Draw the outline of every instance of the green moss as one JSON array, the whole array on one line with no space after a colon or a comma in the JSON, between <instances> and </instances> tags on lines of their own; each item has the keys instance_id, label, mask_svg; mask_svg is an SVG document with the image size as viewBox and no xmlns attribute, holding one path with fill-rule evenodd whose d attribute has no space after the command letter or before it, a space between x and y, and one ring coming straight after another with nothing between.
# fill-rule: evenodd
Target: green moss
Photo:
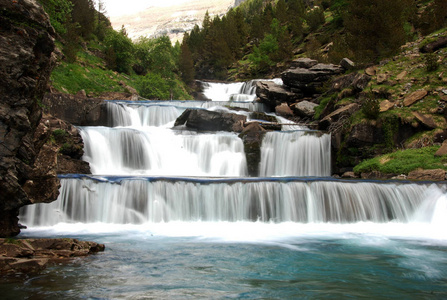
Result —
<instances>
[{"instance_id":1,"label":"green moss","mask_svg":"<svg viewBox=\"0 0 447 300\"><path fill-rule=\"evenodd\" d=\"M434 154L439 148L439 146L434 146L417 149L410 149L398 151L371 159L366 160L362 162L354 168L354 171L358 173L376 171L384 173L399 174L407 174L411 171L415 170L419 168L426 169L442 169L447 170L446 161L447 163L447 157L435 157Z\"/></svg>"}]
</instances>

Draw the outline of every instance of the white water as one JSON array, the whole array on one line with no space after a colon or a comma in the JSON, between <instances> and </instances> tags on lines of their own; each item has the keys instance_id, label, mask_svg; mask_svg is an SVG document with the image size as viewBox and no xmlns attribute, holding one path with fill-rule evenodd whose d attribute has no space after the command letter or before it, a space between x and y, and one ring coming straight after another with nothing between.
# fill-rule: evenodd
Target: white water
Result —
<instances>
[{"instance_id":1,"label":"white water","mask_svg":"<svg viewBox=\"0 0 447 300\"><path fill-rule=\"evenodd\" d=\"M293 132L268 132L264 138L262 144L261 152L260 177L285 176L331 176L331 156L330 152L331 140L330 135L317 132L301 131Z\"/></svg>"},{"instance_id":2,"label":"white water","mask_svg":"<svg viewBox=\"0 0 447 300\"><path fill-rule=\"evenodd\" d=\"M236 134L224 132L217 134L198 134L190 132L179 132L156 127L130 128L84 127L80 131L85 144L84 152L84 160L89 162L93 174L106 175L131 175L200 176L225 176L240 177L248 175L244 150L242 140Z\"/></svg>"},{"instance_id":3,"label":"white water","mask_svg":"<svg viewBox=\"0 0 447 300\"><path fill-rule=\"evenodd\" d=\"M261 80L252 80L247 82L227 83L219 83L203 82L202 84L204 88L203 94L209 99L213 101L243 101L250 102L256 99L256 82ZM269 80L262 80L265 81L272 81L279 85L283 84L281 78Z\"/></svg>"},{"instance_id":4,"label":"white water","mask_svg":"<svg viewBox=\"0 0 447 300\"><path fill-rule=\"evenodd\" d=\"M98 222L116 224L137 224L167 222L239 222L244 221L318 223L343 223L372 222L376 223L391 222L405 223L412 222L433 223L438 226L447 224L446 220L436 216L446 214L446 196L436 185L431 186L412 184L382 184L366 182L310 181L283 180L279 181L259 180L242 181L139 178L121 179L110 181L104 178L99 180L84 178L74 179L63 179L59 199L53 203L29 206L22 217L26 224L34 226L51 226L61 222L66 223L93 223Z\"/></svg>"}]
</instances>

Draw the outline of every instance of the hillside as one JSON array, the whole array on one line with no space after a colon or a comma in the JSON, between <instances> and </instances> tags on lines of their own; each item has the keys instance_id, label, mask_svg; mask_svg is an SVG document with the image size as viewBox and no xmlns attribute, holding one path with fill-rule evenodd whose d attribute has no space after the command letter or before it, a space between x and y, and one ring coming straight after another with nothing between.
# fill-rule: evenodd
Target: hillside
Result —
<instances>
[{"instance_id":1,"label":"hillside","mask_svg":"<svg viewBox=\"0 0 447 300\"><path fill-rule=\"evenodd\" d=\"M292 87L288 91L295 95L286 102L292 112L288 117L293 120L310 124L331 132L333 137L333 170L340 175L348 171L356 171L348 176L361 176L361 173L382 172L362 176L389 177L407 173L418 168L431 169L446 169L444 156L437 156L434 161L423 160L421 156L434 157L444 140L446 124L445 115L447 65L445 45L447 9L443 10L444 1L412 1L380 2L379 10L366 10L367 2L360 3L340 0L298 2L247 0L236 9L232 9L224 16L206 14L201 26L195 26L182 42L172 46L167 38L163 37L132 42L128 30L113 31L109 28L103 38L81 39L75 61L70 62L67 55L59 57L59 63L52 75L53 91L75 94L83 89L88 97L115 97L107 92L129 93L151 99L192 99L194 79L240 80L279 77L300 58L311 58L320 63L339 63L344 56L353 60L355 65L342 75L334 76L310 96L302 96ZM313 115L304 117L296 112L295 107L304 100L316 106ZM366 80L360 86L352 83L356 77ZM393 22L395 14L402 15L401 22ZM67 43L61 38L60 49L67 48ZM426 48L433 42L441 44L436 48ZM411 149L424 149L414 155ZM420 162L412 162L415 155ZM417 99L411 105L409 98ZM380 28L380 23L389 25Z\"/></svg>"}]
</instances>

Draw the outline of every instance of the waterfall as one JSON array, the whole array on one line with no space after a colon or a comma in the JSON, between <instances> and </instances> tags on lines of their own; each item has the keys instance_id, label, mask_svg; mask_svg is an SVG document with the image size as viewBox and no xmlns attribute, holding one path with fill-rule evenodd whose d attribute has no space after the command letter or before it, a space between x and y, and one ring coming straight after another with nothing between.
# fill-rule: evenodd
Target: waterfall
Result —
<instances>
[{"instance_id":1,"label":"waterfall","mask_svg":"<svg viewBox=\"0 0 447 300\"><path fill-rule=\"evenodd\" d=\"M254 81L245 83L223 84L209 83L207 92L219 94L219 101L107 101L110 127L79 127L85 146L83 159L89 163L94 176L81 175L63 178L59 199L51 204L40 204L23 208L20 218L29 226L53 225L59 222L80 222L89 223L100 222L120 224L138 224L150 222L243 221L318 223L395 222L440 222L446 214L446 194L444 189L435 185L389 182L343 181L331 179L331 138L329 134L310 130L293 124L284 126L283 131L267 132L264 136L260 151L259 177L248 178L248 167L242 139L236 133L222 132L197 132L172 127L175 120L187 107L223 111L231 110L228 104L246 105L250 109L255 108L251 102L228 102L228 96L236 94L253 94ZM277 117L280 123L290 123L286 119ZM248 116L250 112L239 112Z\"/></svg>"},{"instance_id":2,"label":"waterfall","mask_svg":"<svg viewBox=\"0 0 447 300\"><path fill-rule=\"evenodd\" d=\"M294 222L309 223L328 222L335 223L376 222L380 223L391 221L405 223L413 221L421 209L430 215L445 214L447 200L440 188L435 185L365 182L342 182L336 181L285 179L281 180L259 179L233 181L221 179L143 178L108 178L82 177L61 179L62 188L57 202L28 206L22 215L22 219L30 226L49 226L62 222L73 223L77 222L90 223L99 222L119 224L139 224L148 222L193 221L230 221ZM421 207L428 199L434 203L429 207ZM430 190L439 194L435 198Z\"/></svg>"},{"instance_id":3,"label":"waterfall","mask_svg":"<svg viewBox=\"0 0 447 300\"><path fill-rule=\"evenodd\" d=\"M247 169L243 143L237 135L232 133L208 134L193 134L187 132L167 130L163 128L151 127L140 130L129 128L85 127L81 127L80 131L85 145L84 152L84 160L89 162L93 174L122 175L132 174L137 175L204 176L225 176L242 177L247 175Z\"/></svg>"},{"instance_id":4,"label":"waterfall","mask_svg":"<svg viewBox=\"0 0 447 300\"><path fill-rule=\"evenodd\" d=\"M296 131L292 132L268 132L263 140L261 150L260 177L280 176L331 176L330 138L330 134L321 134L320 132L304 131Z\"/></svg>"}]
</instances>

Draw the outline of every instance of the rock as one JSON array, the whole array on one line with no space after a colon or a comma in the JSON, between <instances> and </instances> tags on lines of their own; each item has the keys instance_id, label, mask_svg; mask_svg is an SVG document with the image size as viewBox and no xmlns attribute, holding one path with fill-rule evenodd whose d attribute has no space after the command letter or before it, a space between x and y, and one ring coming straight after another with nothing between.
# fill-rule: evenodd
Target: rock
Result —
<instances>
[{"instance_id":1,"label":"rock","mask_svg":"<svg viewBox=\"0 0 447 300\"><path fill-rule=\"evenodd\" d=\"M212 131L229 131L240 132L243 130L243 126L246 121L246 116L230 113L225 113L200 109L187 109L183 114L178 117L176 121L174 126L182 125L186 123L186 127L197 130Z\"/></svg>"},{"instance_id":2,"label":"rock","mask_svg":"<svg viewBox=\"0 0 447 300\"><path fill-rule=\"evenodd\" d=\"M300 58L293 60L290 64L291 68L304 68L308 69L318 64L318 62L319 61L308 58Z\"/></svg>"},{"instance_id":3,"label":"rock","mask_svg":"<svg viewBox=\"0 0 447 300\"><path fill-rule=\"evenodd\" d=\"M436 51L442 48L447 47L447 36L442 36L444 37L439 37L437 40L427 44L420 48L420 52L424 53L428 53Z\"/></svg>"},{"instance_id":4,"label":"rock","mask_svg":"<svg viewBox=\"0 0 447 300\"><path fill-rule=\"evenodd\" d=\"M344 178L352 178L350 179L358 178L358 176L356 176L354 172L350 171L346 171L348 172L343 173L341 177Z\"/></svg>"},{"instance_id":5,"label":"rock","mask_svg":"<svg viewBox=\"0 0 447 300\"><path fill-rule=\"evenodd\" d=\"M437 126L433 118L433 116L429 115L425 115L418 112L412 112L412 114L416 117L418 121L427 127L432 129L437 128Z\"/></svg>"},{"instance_id":6,"label":"rock","mask_svg":"<svg viewBox=\"0 0 447 300\"><path fill-rule=\"evenodd\" d=\"M308 101L302 101L294 105L294 109L296 114L299 116L304 117L311 118L313 117L315 113L315 108L319 105Z\"/></svg>"},{"instance_id":7,"label":"rock","mask_svg":"<svg viewBox=\"0 0 447 300\"><path fill-rule=\"evenodd\" d=\"M261 158L261 150L262 140L265 134L266 130L256 122L252 122L245 127L239 136L242 140L244 144L244 151L246 156L248 172L250 176L255 177L259 175L259 165Z\"/></svg>"},{"instance_id":8,"label":"rock","mask_svg":"<svg viewBox=\"0 0 447 300\"><path fill-rule=\"evenodd\" d=\"M360 109L360 106L356 103L351 103L336 110L325 117L319 122L318 126L319 130L327 130L331 124L332 123L337 121L344 116L349 116L353 114L356 111Z\"/></svg>"},{"instance_id":9,"label":"rock","mask_svg":"<svg viewBox=\"0 0 447 300\"><path fill-rule=\"evenodd\" d=\"M408 71L403 71L396 76L396 80L400 81L406 78L408 73L406 72Z\"/></svg>"},{"instance_id":10,"label":"rock","mask_svg":"<svg viewBox=\"0 0 447 300\"><path fill-rule=\"evenodd\" d=\"M380 103L380 112L384 112L389 110L394 107L394 103L389 101L390 100L385 100Z\"/></svg>"},{"instance_id":11,"label":"rock","mask_svg":"<svg viewBox=\"0 0 447 300\"><path fill-rule=\"evenodd\" d=\"M407 107L424 98L428 93L428 91L424 90L419 90L412 93L406 97L405 98L403 102L403 105Z\"/></svg>"},{"instance_id":12,"label":"rock","mask_svg":"<svg viewBox=\"0 0 447 300\"><path fill-rule=\"evenodd\" d=\"M287 104L288 103L282 103L282 104L276 107L275 106L275 111L278 115L286 117L291 116L293 116L293 112Z\"/></svg>"},{"instance_id":13,"label":"rock","mask_svg":"<svg viewBox=\"0 0 447 300\"><path fill-rule=\"evenodd\" d=\"M267 104L270 108L272 110L278 105L282 102L293 103L297 100L297 95L286 89L284 86L276 84L271 81L256 81L256 94L259 98L261 102Z\"/></svg>"},{"instance_id":14,"label":"rock","mask_svg":"<svg viewBox=\"0 0 447 300\"><path fill-rule=\"evenodd\" d=\"M33 144L33 138L41 116L40 102L46 89L50 74L55 64L55 59L52 55L54 48L54 30L51 26L48 16L37 1L28 0L16 1L8 1L2 0L0 18L1 29L0 56L0 164L0 237L13 236L20 232L17 215L20 207L31 203L31 198L36 195L29 195L23 188L23 184L30 180L38 180L31 177L33 173L33 165L40 150Z\"/></svg>"},{"instance_id":15,"label":"rock","mask_svg":"<svg viewBox=\"0 0 447 300\"><path fill-rule=\"evenodd\" d=\"M83 89L79 91L78 91L75 96L80 98L85 99L87 98L87 95L84 89Z\"/></svg>"},{"instance_id":16,"label":"rock","mask_svg":"<svg viewBox=\"0 0 447 300\"><path fill-rule=\"evenodd\" d=\"M411 171L408 175L407 179L410 180L420 180L437 181L441 181L445 180L446 172L445 170L439 169L430 170L416 169L418 170Z\"/></svg>"},{"instance_id":17,"label":"rock","mask_svg":"<svg viewBox=\"0 0 447 300\"><path fill-rule=\"evenodd\" d=\"M58 93L53 93L49 94L46 94L43 100L44 112L74 125L85 126L106 126L108 125L106 105L103 99L93 98L86 99L74 95Z\"/></svg>"},{"instance_id":18,"label":"rock","mask_svg":"<svg viewBox=\"0 0 447 300\"><path fill-rule=\"evenodd\" d=\"M435 154L435 156L439 156L438 157L442 156L447 155L447 140L445 140L442 144L442 145L437 151Z\"/></svg>"},{"instance_id":19,"label":"rock","mask_svg":"<svg viewBox=\"0 0 447 300\"><path fill-rule=\"evenodd\" d=\"M20 273L28 274L37 273L43 270L51 263L76 257L80 257L104 251L105 245L93 242L83 241L67 238L61 239L26 239L10 240L0 239L0 275Z\"/></svg>"},{"instance_id":20,"label":"rock","mask_svg":"<svg viewBox=\"0 0 447 300\"><path fill-rule=\"evenodd\" d=\"M351 74L340 76L334 79L332 83L332 89L337 90L335 91L340 91L344 90L348 88L352 88L354 93L357 93L363 91L367 86L371 79L371 76L364 74L355 73L351 73Z\"/></svg>"},{"instance_id":21,"label":"rock","mask_svg":"<svg viewBox=\"0 0 447 300\"><path fill-rule=\"evenodd\" d=\"M376 75L377 69L377 67L376 66L372 66L365 69L365 74L370 75L368 76L372 76Z\"/></svg>"},{"instance_id":22,"label":"rock","mask_svg":"<svg viewBox=\"0 0 447 300\"><path fill-rule=\"evenodd\" d=\"M340 74L344 71L341 67L330 64L318 64L308 69L302 68L290 69L282 73L281 76L283 83L287 86L299 89L306 93L313 93L317 87L321 87L323 82L328 81L331 77L331 76Z\"/></svg>"},{"instance_id":23,"label":"rock","mask_svg":"<svg viewBox=\"0 0 447 300\"><path fill-rule=\"evenodd\" d=\"M385 74L378 74L377 77L377 82L378 84L382 84L385 83L388 78L389 77Z\"/></svg>"},{"instance_id":24,"label":"rock","mask_svg":"<svg viewBox=\"0 0 447 300\"><path fill-rule=\"evenodd\" d=\"M344 58L339 62L341 63L339 63L341 67L347 70L350 70L355 68L355 63L349 59L348 58Z\"/></svg>"}]
</instances>

